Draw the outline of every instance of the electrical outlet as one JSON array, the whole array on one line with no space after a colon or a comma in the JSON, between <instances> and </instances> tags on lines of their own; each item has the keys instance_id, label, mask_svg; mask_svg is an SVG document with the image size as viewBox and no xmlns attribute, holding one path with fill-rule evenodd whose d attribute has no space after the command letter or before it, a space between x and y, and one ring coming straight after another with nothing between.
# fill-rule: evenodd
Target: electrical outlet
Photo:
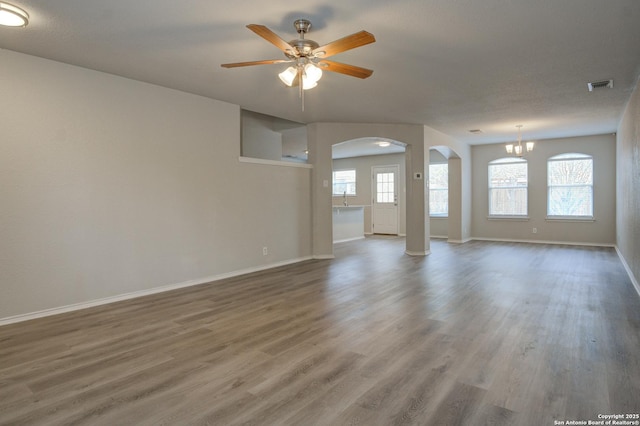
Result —
<instances>
[{"instance_id":1,"label":"electrical outlet","mask_svg":"<svg viewBox=\"0 0 640 426\"><path fill-rule=\"evenodd\" d=\"M263 247L262 252L263 252L263 256L267 256L268 254L268 247L264 246L266 247Z\"/></svg>"},{"instance_id":2,"label":"electrical outlet","mask_svg":"<svg viewBox=\"0 0 640 426\"><path fill-rule=\"evenodd\" d=\"M537 230L538 231L536 227L534 227L533 229L532 227L532 232L533 234L537 234Z\"/></svg>"}]
</instances>

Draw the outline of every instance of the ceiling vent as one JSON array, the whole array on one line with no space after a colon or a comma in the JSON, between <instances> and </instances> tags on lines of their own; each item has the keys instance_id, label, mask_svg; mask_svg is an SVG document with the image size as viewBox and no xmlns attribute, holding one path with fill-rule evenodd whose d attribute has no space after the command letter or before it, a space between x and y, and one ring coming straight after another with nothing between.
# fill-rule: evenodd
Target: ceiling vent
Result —
<instances>
[{"instance_id":1,"label":"ceiling vent","mask_svg":"<svg viewBox=\"0 0 640 426\"><path fill-rule=\"evenodd\" d=\"M473 129L468 131L471 133L476 134L484 133L481 131L483 130L477 129Z\"/></svg>"},{"instance_id":2,"label":"ceiling vent","mask_svg":"<svg viewBox=\"0 0 640 426\"><path fill-rule=\"evenodd\" d=\"M591 92L596 89L609 88L613 88L613 81L612 79L610 80L606 80L591 82L588 83L588 90Z\"/></svg>"}]
</instances>

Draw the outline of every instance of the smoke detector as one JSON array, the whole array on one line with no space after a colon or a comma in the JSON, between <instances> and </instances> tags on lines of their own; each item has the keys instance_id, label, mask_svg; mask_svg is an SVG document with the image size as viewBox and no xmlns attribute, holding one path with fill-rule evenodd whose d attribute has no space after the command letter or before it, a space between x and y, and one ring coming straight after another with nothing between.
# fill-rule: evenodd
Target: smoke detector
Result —
<instances>
[{"instance_id":1,"label":"smoke detector","mask_svg":"<svg viewBox=\"0 0 640 426\"><path fill-rule=\"evenodd\" d=\"M589 92L591 92L596 89L607 88L613 88L613 80L611 79L609 80L604 80L592 82L587 83Z\"/></svg>"}]
</instances>

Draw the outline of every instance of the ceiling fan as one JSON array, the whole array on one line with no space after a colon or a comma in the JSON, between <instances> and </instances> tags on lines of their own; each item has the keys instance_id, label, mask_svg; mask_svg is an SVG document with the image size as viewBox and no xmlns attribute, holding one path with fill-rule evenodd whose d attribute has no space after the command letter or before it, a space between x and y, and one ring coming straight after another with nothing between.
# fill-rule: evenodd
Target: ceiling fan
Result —
<instances>
[{"instance_id":1,"label":"ceiling fan","mask_svg":"<svg viewBox=\"0 0 640 426\"><path fill-rule=\"evenodd\" d=\"M281 50L287 59L275 59L223 64L220 66L228 68L281 63L292 63L291 67L279 74L280 79L289 86L300 86L300 97L304 96L302 91L315 87L322 74L322 70L330 71L364 79L372 75L372 70L352 65L341 63L326 59L339 53L375 42L375 37L370 33L364 30L334 41L324 45L320 45L311 39L305 39L305 35L311 29L311 21L304 19L299 19L294 22L294 27L299 35L298 39L287 42L275 33L265 26L254 24L246 25L249 29Z\"/></svg>"}]
</instances>

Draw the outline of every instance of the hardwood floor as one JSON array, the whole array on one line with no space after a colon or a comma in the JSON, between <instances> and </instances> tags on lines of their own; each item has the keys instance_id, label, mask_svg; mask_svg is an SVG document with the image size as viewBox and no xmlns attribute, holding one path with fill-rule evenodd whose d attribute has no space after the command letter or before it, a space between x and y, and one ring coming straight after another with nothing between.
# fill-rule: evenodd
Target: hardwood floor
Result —
<instances>
[{"instance_id":1,"label":"hardwood floor","mask_svg":"<svg viewBox=\"0 0 640 426\"><path fill-rule=\"evenodd\" d=\"M556 420L598 420L598 414L634 414L640 412L640 300L613 249L483 242L451 245L439 240L432 241L432 255L423 258L405 256L403 238L377 237L336 245L336 259L311 261L208 284L17 324L0 327L0 425L175 425L190 424L229 425L553 425Z\"/></svg>"}]
</instances>

